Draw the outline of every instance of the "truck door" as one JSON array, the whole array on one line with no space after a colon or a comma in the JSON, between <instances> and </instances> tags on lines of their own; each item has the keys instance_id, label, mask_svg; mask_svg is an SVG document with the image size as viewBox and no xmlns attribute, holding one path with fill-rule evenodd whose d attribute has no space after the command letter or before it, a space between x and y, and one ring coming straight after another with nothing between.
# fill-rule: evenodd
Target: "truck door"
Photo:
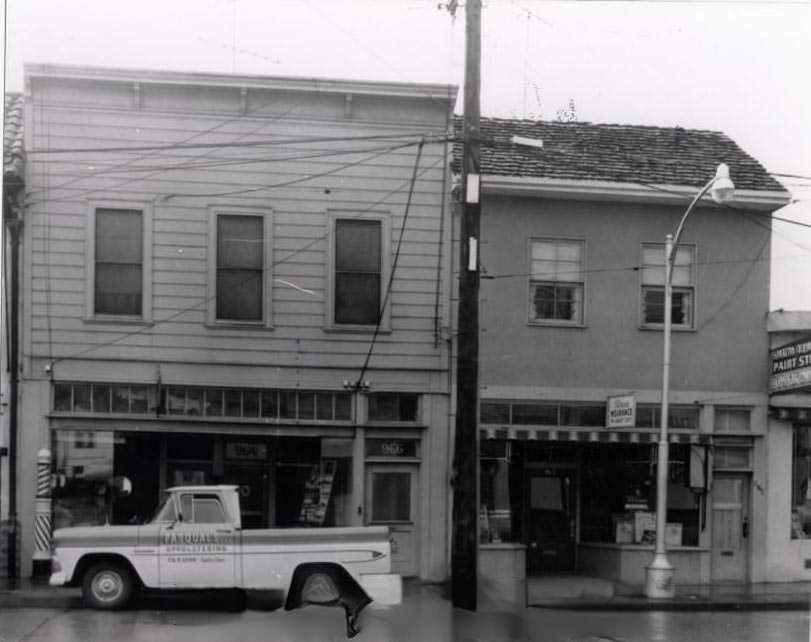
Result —
<instances>
[{"instance_id":1,"label":"truck door","mask_svg":"<svg viewBox=\"0 0 811 642\"><path fill-rule=\"evenodd\" d=\"M163 524L161 528L159 550L159 575L161 587L204 588L226 588L236 586L236 567L239 550L239 532L228 520L227 513L218 493L180 493L177 520L173 522Z\"/></svg>"}]
</instances>

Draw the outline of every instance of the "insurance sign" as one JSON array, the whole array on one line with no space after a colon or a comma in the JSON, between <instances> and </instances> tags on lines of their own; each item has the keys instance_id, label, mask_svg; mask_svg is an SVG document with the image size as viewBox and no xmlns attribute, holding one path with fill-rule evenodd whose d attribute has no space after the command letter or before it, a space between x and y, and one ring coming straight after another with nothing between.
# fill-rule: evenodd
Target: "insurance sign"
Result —
<instances>
[{"instance_id":1,"label":"insurance sign","mask_svg":"<svg viewBox=\"0 0 811 642\"><path fill-rule=\"evenodd\" d=\"M636 423L636 404L634 395L621 395L607 398L606 413L606 428L633 428Z\"/></svg>"}]
</instances>

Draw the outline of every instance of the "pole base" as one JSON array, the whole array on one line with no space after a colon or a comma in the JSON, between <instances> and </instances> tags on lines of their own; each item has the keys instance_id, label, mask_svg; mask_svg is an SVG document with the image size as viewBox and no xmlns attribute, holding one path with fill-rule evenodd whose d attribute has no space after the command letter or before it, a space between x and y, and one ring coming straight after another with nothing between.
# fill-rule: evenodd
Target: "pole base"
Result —
<instances>
[{"instance_id":1,"label":"pole base","mask_svg":"<svg viewBox=\"0 0 811 642\"><path fill-rule=\"evenodd\" d=\"M646 597L656 599L666 599L675 597L674 569L663 556L657 555L649 566L645 567L645 580L644 593Z\"/></svg>"}]
</instances>

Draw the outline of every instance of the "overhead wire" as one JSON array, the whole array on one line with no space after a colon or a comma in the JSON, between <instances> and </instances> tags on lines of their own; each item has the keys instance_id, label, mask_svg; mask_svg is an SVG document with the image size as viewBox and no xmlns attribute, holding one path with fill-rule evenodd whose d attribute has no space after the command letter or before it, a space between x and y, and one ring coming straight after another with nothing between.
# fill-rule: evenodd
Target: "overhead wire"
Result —
<instances>
[{"instance_id":1,"label":"overhead wire","mask_svg":"<svg viewBox=\"0 0 811 642\"><path fill-rule=\"evenodd\" d=\"M214 300L217 295L213 295L203 298L191 305L183 308L161 319L153 321L132 331L125 332L112 339L86 348L76 352L53 359L51 363L53 373L53 366L63 361L75 359L97 350L117 344L131 337L142 334L158 325L170 322L187 313L195 311ZM266 272L308 250L317 244L327 240L331 235L331 230L315 238L305 244L291 251L280 259L273 260L264 270ZM384 202L390 197L411 184L413 179L411 178L403 182L380 198L354 214L345 218L359 218ZM441 157L417 173L417 178L432 170L446 159Z\"/></svg>"}]
</instances>

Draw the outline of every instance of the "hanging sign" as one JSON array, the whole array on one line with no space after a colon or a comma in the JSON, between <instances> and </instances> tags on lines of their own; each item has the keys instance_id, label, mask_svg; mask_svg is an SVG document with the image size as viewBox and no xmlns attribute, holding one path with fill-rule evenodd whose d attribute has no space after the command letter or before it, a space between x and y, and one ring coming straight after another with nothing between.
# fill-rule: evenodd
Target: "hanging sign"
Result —
<instances>
[{"instance_id":1,"label":"hanging sign","mask_svg":"<svg viewBox=\"0 0 811 642\"><path fill-rule=\"evenodd\" d=\"M607 398L606 413L606 428L633 428L636 424L636 403L634 395L620 395Z\"/></svg>"}]
</instances>

